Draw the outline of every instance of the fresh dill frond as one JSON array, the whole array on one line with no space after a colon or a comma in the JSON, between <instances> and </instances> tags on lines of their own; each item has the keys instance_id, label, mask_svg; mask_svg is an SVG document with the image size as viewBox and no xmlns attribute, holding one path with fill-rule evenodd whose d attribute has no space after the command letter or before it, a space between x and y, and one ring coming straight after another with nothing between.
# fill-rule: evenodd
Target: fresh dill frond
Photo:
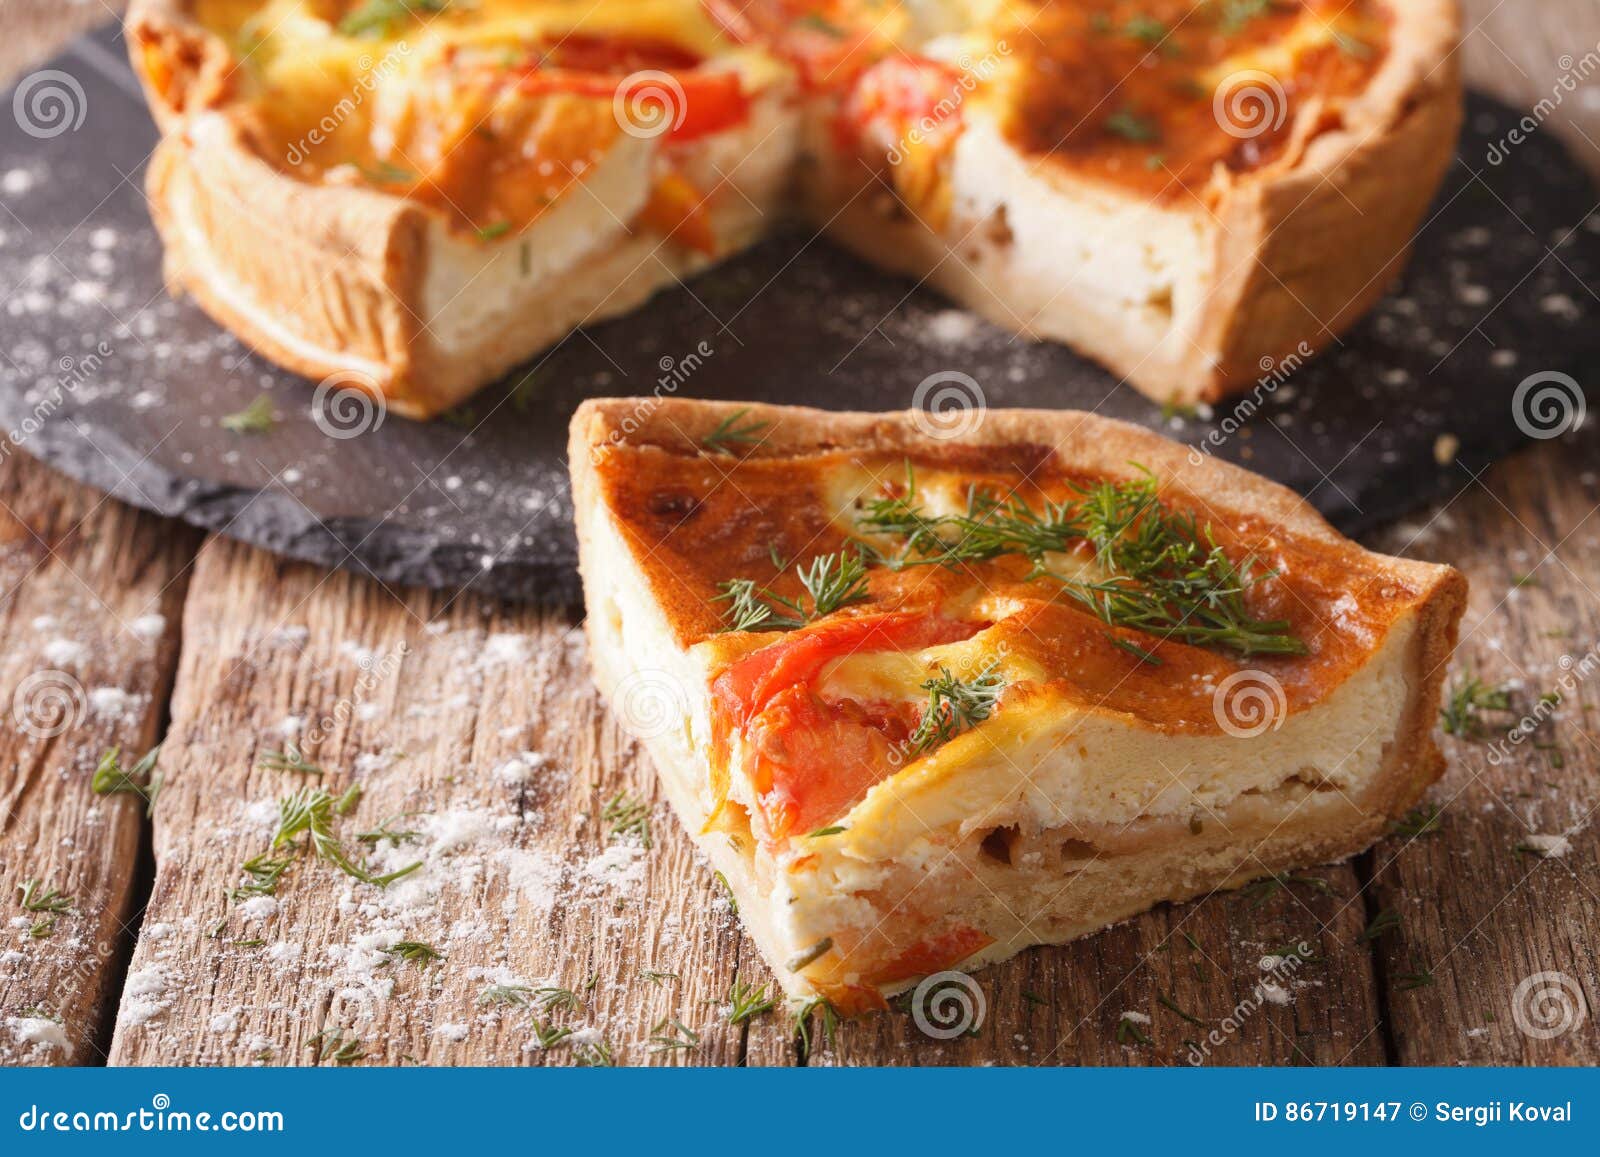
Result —
<instances>
[{"instance_id":1,"label":"fresh dill frond","mask_svg":"<svg viewBox=\"0 0 1600 1157\"><path fill-rule=\"evenodd\" d=\"M421 812L408 812L385 818L376 828L356 834L355 839L359 842L377 845L386 840L396 847L420 839L422 832L415 830L393 828L389 825L416 815L428 814Z\"/></svg>"},{"instance_id":2,"label":"fresh dill frond","mask_svg":"<svg viewBox=\"0 0 1600 1157\"><path fill-rule=\"evenodd\" d=\"M1381 909L1369 922L1359 938L1364 942L1374 941L1386 934L1397 929L1401 926L1401 920L1397 913L1389 909Z\"/></svg>"},{"instance_id":3,"label":"fresh dill frond","mask_svg":"<svg viewBox=\"0 0 1600 1157\"><path fill-rule=\"evenodd\" d=\"M1396 988L1401 991L1411 991L1432 986L1436 980L1430 968L1417 966L1413 972L1397 974L1396 979Z\"/></svg>"},{"instance_id":4,"label":"fresh dill frond","mask_svg":"<svg viewBox=\"0 0 1600 1157\"><path fill-rule=\"evenodd\" d=\"M552 1023L535 1021L532 1026L534 1037L540 1048L548 1050L573 1035L574 1029L556 1026Z\"/></svg>"},{"instance_id":5,"label":"fresh dill frond","mask_svg":"<svg viewBox=\"0 0 1600 1157\"><path fill-rule=\"evenodd\" d=\"M580 1067L612 1067L615 1063L613 1052L609 1044L603 1040L580 1043L574 1049L574 1058Z\"/></svg>"},{"instance_id":6,"label":"fresh dill frond","mask_svg":"<svg viewBox=\"0 0 1600 1157\"><path fill-rule=\"evenodd\" d=\"M1254 882L1242 889L1242 894L1250 898L1250 907L1259 908L1279 892L1286 891L1293 885L1299 885L1311 888L1323 894L1332 894L1332 888L1328 881L1319 877L1290 873L1272 874Z\"/></svg>"},{"instance_id":7,"label":"fresh dill frond","mask_svg":"<svg viewBox=\"0 0 1600 1157\"><path fill-rule=\"evenodd\" d=\"M720 593L713 601L728 602L728 606L724 613L725 623L723 630L727 632L760 632L795 629L805 624L804 612L794 601L778 596L750 579L735 579L719 584Z\"/></svg>"},{"instance_id":8,"label":"fresh dill frond","mask_svg":"<svg viewBox=\"0 0 1600 1157\"><path fill-rule=\"evenodd\" d=\"M1119 1044L1135 1043L1148 1046L1153 1044L1153 1040L1141 1027L1139 1023L1129 1016L1124 1015L1119 1021L1116 1031L1116 1039Z\"/></svg>"},{"instance_id":9,"label":"fresh dill frond","mask_svg":"<svg viewBox=\"0 0 1600 1157\"><path fill-rule=\"evenodd\" d=\"M54 916L64 914L73 909L73 900L71 896L46 885L38 878L31 878L18 886L21 907L25 911L37 914L42 913Z\"/></svg>"},{"instance_id":10,"label":"fresh dill frond","mask_svg":"<svg viewBox=\"0 0 1600 1157\"><path fill-rule=\"evenodd\" d=\"M355 879L381 888L421 868L421 860L390 873L377 875L365 866L352 860L333 831L333 817L350 809L358 795L358 788L353 788L336 799L321 787L303 787L279 801L279 823L271 844L273 850L293 842L304 833L314 855Z\"/></svg>"},{"instance_id":11,"label":"fresh dill frond","mask_svg":"<svg viewBox=\"0 0 1600 1157\"><path fill-rule=\"evenodd\" d=\"M739 912L737 899L725 875L719 870L713 873L715 878L721 885L725 893L729 907L733 915L737 917Z\"/></svg>"},{"instance_id":12,"label":"fresh dill frond","mask_svg":"<svg viewBox=\"0 0 1600 1157\"><path fill-rule=\"evenodd\" d=\"M772 423L764 421L743 421L749 413L749 407L744 407L733 412L700 442L702 447L711 452L721 454L737 454L737 447L755 444Z\"/></svg>"},{"instance_id":13,"label":"fresh dill frond","mask_svg":"<svg viewBox=\"0 0 1600 1157\"><path fill-rule=\"evenodd\" d=\"M1163 660L1156 654L1139 646L1131 641L1104 631L1104 636L1112 645L1136 658L1140 663L1155 666L1163 666Z\"/></svg>"},{"instance_id":14,"label":"fresh dill frond","mask_svg":"<svg viewBox=\"0 0 1600 1157\"><path fill-rule=\"evenodd\" d=\"M276 415L270 396L260 395L242 410L226 415L219 419L219 426L232 433L253 434L269 432L276 424Z\"/></svg>"},{"instance_id":15,"label":"fresh dill frond","mask_svg":"<svg viewBox=\"0 0 1600 1157\"><path fill-rule=\"evenodd\" d=\"M478 1004L528 1006L533 1002L534 996L532 987L524 985L490 985L482 990L477 999Z\"/></svg>"},{"instance_id":16,"label":"fresh dill frond","mask_svg":"<svg viewBox=\"0 0 1600 1157\"><path fill-rule=\"evenodd\" d=\"M531 995L533 1001L546 1010L580 1011L584 1002L572 990L556 986L544 986L533 989Z\"/></svg>"},{"instance_id":17,"label":"fresh dill frond","mask_svg":"<svg viewBox=\"0 0 1600 1157\"><path fill-rule=\"evenodd\" d=\"M1504 714L1512 712L1511 685L1489 686L1472 673L1467 673L1452 682L1447 694L1446 702L1440 712L1443 730L1448 734L1464 739L1481 739L1489 732L1481 714L1485 712Z\"/></svg>"},{"instance_id":18,"label":"fresh dill frond","mask_svg":"<svg viewBox=\"0 0 1600 1157\"><path fill-rule=\"evenodd\" d=\"M697 1048L700 1042L699 1033L685 1025L678 1018L664 1017L652 1027L650 1040L651 1052L689 1051Z\"/></svg>"},{"instance_id":19,"label":"fresh dill frond","mask_svg":"<svg viewBox=\"0 0 1600 1157\"><path fill-rule=\"evenodd\" d=\"M796 1039L801 1059L808 1060L813 1053L815 1041L812 1035L811 1022L814 1014L819 1018L823 1042L829 1049L833 1048L837 1029L841 1019L836 1008L827 997L815 996L806 1000L795 1008L792 1018L792 1032Z\"/></svg>"},{"instance_id":20,"label":"fresh dill frond","mask_svg":"<svg viewBox=\"0 0 1600 1157\"><path fill-rule=\"evenodd\" d=\"M1391 826L1389 835L1408 838L1418 838L1436 833L1441 826L1442 808L1435 804L1422 804L1413 809Z\"/></svg>"},{"instance_id":21,"label":"fresh dill frond","mask_svg":"<svg viewBox=\"0 0 1600 1157\"><path fill-rule=\"evenodd\" d=\"M413 964L420 969L424 969L434 962L445 959L444 955L428 943L413 941L401 941L381 951L390 958Z\"/></svg>"},{"instance_id":22,"label":"fresh dill frond","mask_svg":"<svg viewBox=\"0 0 1600 1157\"><path fill-rule=\"evenodd\" d=\"M866 565L859 551L845 550L839 552L814 558L809 567L799 572L799 581L811 598L812 607L808 617L811 621L824 617L847 605L864 600L868 597Z\"/></svg>"},{"instance_id":23,"label":"fresh dill frond","mask_svg":"<svg viewBox=\"0 0 1600 1157\"><path fill-rule=\"evenodd\" d=\"M358 1038L346 1039L344 1028L329 1028L321 1031L307 1040L307 1046L313 1049L319 1064L330 1060L337 1065L347 1065L365 1057L365 1050Z\"/></svg>"},{"instance_id":24,"label":"fresh dill frond","mask_svg":"<svg viewBox=\"0 0 1600 1157\"><path fill-rule=\"evenodd\" d=\"M116 746L104 753L92 777L91 790L97 795L132 794L146 801L146 817L151 816L163 781L155 769L161 745L157 745L126 770L121 765L121 746Z\"/></svg>"},{"instance_id":25,"label":"fresh dill frond","mask_svg":"<svg viewBox=\"0 0 1600 1157\"><path fill-rule=\"evenodd\" d=\"M275 858L268 853L262 853L246 861L241 867L241 873L249 878L248 882L232 888L228 894L230 899L238 900L267 895L275 895L277 887L284 873L294 862L289 857Z\"/></svg>"},{"instance_id":26,"label":"fresh dill frond","mask_svg":"<svg viewBox=\"0 0 1600 1157\"><path fill-rule=\"evenodd\" d=\"M1189 1013L1179 1006L1173 998L1162 992L1158 997L1158 1003L1189 1023L1198 1026L1204 1026L1205 1022L1201 1019Z\"/></svg>"},{"instance_id":27,"label":"fresh dill frond","mask_svg":"<svg viewBox=\"0 0 1600 1157\"><path fill-rule=\"evenodd\" d=\"M741 981L736 972L726 998L728 1009L728 1023L733 1024L743 1023L771 1011L776 1005L776 998L769 995L767 986L763 985L758 988Z\"/></svg>"},{"instance_id":28,"label":"fresh dill frond","mask_svg":"<svg viewBox=\"0 0 1600 1157\"><path fill-rule=\"evenodd\" d=\"M677 973L649 970L641 970L640 977L649 982L658 986L680 979Z\"/></svg>"},{"instance_id":29,"label":"fresh dill frond","mask_svg":"<svg viewBox=\"0 0 1600 1157\"><path fill-rule=\"evenodd\" d=\"M256 766L261 769L284 771L320 777L325 774L323 768L306 760L298 747L291 743L286 745L282 751L270 751L263 753Z\"/></svg>"},{"instance_id":30,"label":"fresh dill frond","mask_svg":"<svg viewBox=\"0 0 1600 1157\"><path fill-rule=\"evenodd\" d=\"M651 810L648 803L633 797L624 792L618 792L604 806L601 813L602 821L609 825L611 837L636 836L643 848L650 849L653 845L650 820Z\"/></svg>"},{"instance_id":31,"label":"fresh dill frond","mask_svg":"<svg viewBox=\"0 0 1600 1157\"><path fill-rule=\"evenodd\" d=\"M1000 660L995 658L985 665L973 679L965 680L953 675L948 668L941 666L939 676L925 680L921 686L930 696L919 723L907 741L915 753L922 754L931 751L989 718L996 706L1006 682L998 670Z\"/></svg>"}]
</instances>

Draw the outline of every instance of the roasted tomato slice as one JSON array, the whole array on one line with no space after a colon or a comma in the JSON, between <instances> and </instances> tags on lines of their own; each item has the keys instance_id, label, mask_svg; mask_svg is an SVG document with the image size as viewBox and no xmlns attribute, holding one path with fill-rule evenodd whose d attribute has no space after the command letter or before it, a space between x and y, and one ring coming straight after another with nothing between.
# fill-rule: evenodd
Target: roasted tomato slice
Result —
<instances>
[{"instance_id":1,"label":"roasted tomato slice","mask_svg":"<svg viewBox=\"0 0 1600 1157\"><path fill-rule=\"evenodd\" d=\"M916 724L916 710L908 705L822 700L813 687L828 662L850 654L918 650L972 637L985 625L926 615L884 614L839 619L790 635L734 664L713 682L717 710L724 727L744 734L762 838L770 846L779 846L791 836L821 828L864 797L869 788L895 771L894 748Z\"/></svg>"},{"instance_id":2,"label":"roasted tomato slice","mask_svg":"<svg viewBox=\"0 0 1600 1157\"><path fill-rule=\"evenodd\" d=\"M740 125L749 117L749 102L737 72L703 70L700 56L676 45L655 41L573 36L526 62L516 83L520 90L531 95L562 93L615 101L624 130L675 141L691 140Z\"/></svg>"}]
</instances>

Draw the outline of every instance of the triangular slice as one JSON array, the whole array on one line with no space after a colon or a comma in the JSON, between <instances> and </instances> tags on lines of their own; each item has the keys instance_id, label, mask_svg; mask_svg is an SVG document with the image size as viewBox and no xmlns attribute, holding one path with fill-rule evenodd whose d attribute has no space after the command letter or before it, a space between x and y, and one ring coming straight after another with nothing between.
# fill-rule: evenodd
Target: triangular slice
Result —
<instances>
[{"instance_id":1,"label":"triangular slice","mask_svg":"<svg viewBox=\"0 0 1600 1157\"><path fill-rule=\"evenodd\" d=\"M1289 490L1129 425L1078 412L974 411L957 437L919 413L870 415L653 398L588 401L574 417L570 450L593 666L616 717L648 745L673 808L733 892L746 927L791 995L823 994L845 1013L872 1007L929 973L998 961L1032 944L1065 942L1150 907L1361 851L1441 773L1431 727L1467 588L1452 568L1374 554L1343 538Z\"/></svg>"}]
</instances>

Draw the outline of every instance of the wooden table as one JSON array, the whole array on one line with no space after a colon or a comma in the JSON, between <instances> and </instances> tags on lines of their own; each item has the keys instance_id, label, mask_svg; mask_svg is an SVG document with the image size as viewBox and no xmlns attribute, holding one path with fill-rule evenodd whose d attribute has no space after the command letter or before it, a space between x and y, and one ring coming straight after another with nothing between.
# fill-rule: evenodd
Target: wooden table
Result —
<instances>
[{"instance_id":1,"label":"wooden table","mask_svg":"<svg viewBox=\"0 0 1600 1157\"><path fill-rule=\"evenodd\" d=\"M1600 999L1600 844L1591 821L1600 800L1600 748L1591 729L1600 688L1579 681L1548 731L1499 760L1485 745L1445 740L1451 768L1430 796L1442 809L1433 831L1387 838L1369 853L1264 898L1234 893L1160 910L1065 948L1032 951L980 975L989 1013L976 1035L937 1044L894 1013L849 1025L807 1058L782 1010L730 1027L721 1008L731 983L771 979L653 786L650 765L592 693L574 619L461 595L399 590L294 563L128 509L12 453L0 461L0 705L65 686L71 726L53 737L0 728L0 899L9 922L0 954L0 1058L16 1063L563 1063L599 1059L602 1041L618 1063L925 1063L1184 1064L1193 1042L1221 1033L1208 1064L1600 1063L1600 1017L1545 1039L1521 1030L1513 1006L1554 983L1592 1009ZM1600 641L1599 421L1462 482L1456 498L1374 539L1375 546L1457 564L1473 582L1459 666L1539 693ZM228 901L244 861L266 849L280 798L307 776L260 766L265 753L296 741L335 793L359 782L365 792L343 830L427 828L429 842L381 851L389 863L423 852L428 866L382 893L312 862L289 868L275 898ZM1472 3L1465 52L1477 80L1531 103L1551 90L1564 53L1580 57L1600 40L1600 3ZM17 69L98 12L43 0L0 0L1 64ZM151 822L134 796L96 797L89 779L106 748L141 754L160 738L163 787ZM650 802L654 840L648 852L609 842L601 808L620 790ZM1257 998L1263 955L1300 940L1313 948L1278 1002ZM44 937L28 935L50 915L23 913L17 887L32 878L72 898ZM1593 84L1562 127L1591 162L1599 161ZM571 989L575 1009L484 1003L519 986ZM447 958L423 968L383 952L399 941L429 942ZM664 1017L698 1032L697 1048L655 1051ZM1531 836L1566 834L1572 847L1560 858L1522 852ZM540 1025L580 1030L547 1050L536 1043ZM1118 1030L1128 1012L1150 1016L1138 1034Z\"/></svg>"}]
</instances>

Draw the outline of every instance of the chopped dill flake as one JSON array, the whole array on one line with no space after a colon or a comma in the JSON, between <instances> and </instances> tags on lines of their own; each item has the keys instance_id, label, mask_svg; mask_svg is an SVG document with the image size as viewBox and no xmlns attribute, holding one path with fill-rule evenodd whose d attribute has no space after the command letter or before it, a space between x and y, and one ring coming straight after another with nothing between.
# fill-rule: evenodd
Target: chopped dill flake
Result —
<instances>
[{"instance_id":1,"label":"chopped dill flake","mask_svg":"<svg viewBox=\"0 0 1600 1157\"><path fill-rule=\"evenodd\" d=\"M228 894L230 899L237 900L266 895L275 895L277 887L284 873L293 863L291 858L272 858L269 853L262 853L244 862L240 872L250 879L247 883L234 887Z\"/></svg>"},{"instance_id":2,"label":"chopped dill flake","mask_svg":"<svg viewBox=\"0 0 1600 1157\"><path fill-rule=\"evenodd\" d=\"M732 413L701 441L701 446L712 453L725 454L736 454L736 447L757 443L772 423L763 421L740 422L749 414L749 407L743 407Z\"/></svg>"},{"instance_id":3,"label":"chopped dill flake","mask_svg":"<svg viewBox=\"0 0 1600 1157\"><path fill-rule=\"evenodd\" d=\"M1043 997L1028 990L1023 990L1021 994L1022 999L1028 1004L1036 1006L1048 1006L1049 1002Z\"/></svg>"},{"instance_id":4,"label":"chopped dill flake","mask_svg":"<svg viewBox=\"0 0 1600 1157\"><path fill-rule=\"evenodd\" d=\"M451 0L367 0L343 19L336 25L340 34L352 38L382 39L393 32L395 24L411 16L439 13L447 7Z\"/></svg>"},{"instance_id":5,"label":"chopped dill flake","mask_svg":"<svg viewBox=\"0 0 1600 1157\"><path fill-rule=\"evenodd\" d=\"M632 835L638 838L642 847L648 850L653 846L650 821L650 805L623 792L619 792L604 805L601 814L602 821L608 824L612 838Z\"/></svg>"},{"instance_id":6,"label":"chopped dill flake","mask_svg":"<svg viewBox=\"0 0 1600 1157\"><path fill-rule=\"evenodd\" d=\"M491 241L504 236L512 230L512 222L501 220L475 230L479 240Z\"/></svg>"},{"instance_id":7,"label":"chopped dill flake","mask_svg":"<svg viewBox=\"0 0 1600 1157\"><path fill-rule=\"evenodd\" d=\"M1292 873L1274 874L1253 882L1242 890L1242 894L1250 898L1250 907L1259 908L1279 892L1286 891L1293 885L1302 885L1324 894L1332 894L1332 886L1323 878Z\"/></svg>"},{"instance_id":8,"label":"chopped dill flake","mask_svg":"<svg viewBox=\"0 0 1600 1157\"><path fill-rule=\"evenodd\" d=\"M286 744L282 751L270 751L263 753L256 766L261 769L284 771L320 777L325 774L323 768L306 760L298 747L293 744Z\"/></svg>"},{"instance_id":9,"label":"chopped dill flake","mask_svg":"<svg viewBox=\"0 0 1600 1157\"><path fill-rule=\"evenodd\" d=\"M729 882L721 871L714 871L714 878L721 884L731 911L734 916L738 916L739 912L737 900Z\"/></svg>"},{"instance_id":10,"label":"chopped dill flake","mask_svg":"<svg viewBox=\"0 0 1600 1157\"><path fill-rule=\"evenodd\" d=\"M67 913L73 909L73 901L71 896L60 892L54 888L45 886L42 881L36 878L31 878L18 886L21 907L26 911L32 913L45 913L53 916Z\"/></svg>"},{"instance_id":11,"label":"chopped dill flake","mask_svg":"<svg viewBox=\"0 0 1600 1157\"><path fill-rule=\"evenodd\" d=\"M1396 988L1401 991L1411 991L1435 985L1435 977L1431 970L1420 966L1411 972L1396 975Z\"/></svg>"},{"instance_id":12,"label":"chopped dill flake","mask_svg":"<svg viewBox=\"0 0 1600 1157\"><path fill-rule=\"evenodd\" d=\"M659 986L679 979L679 974L652 970L642 970L639 975L642 979Z\"/></svg>"},{"instance_id":13,"label":"chopped dill flake","mask_svg":"<svg viewBox=\"0 0 1600 1157\"><path fill-rule=\"evenodd\" d=\"M527 985L491 985L482 990L477 999L478 1004L527 1006L533 1002L533 990Z\"/></svg>"},{"instance_id":14,"label":"chopped dill flake","mask_svg":"<svg viewBox=\"0 0 1600 1157\"><path fill-rule=\"evenodd\" d=\"M790 958L786 963L786 967L792 972L799 972L833 949L833 941L831 937L824 937L808 948Z\"/></svg>"},{"instance_id":15,"label":"chopped dill flake","mask_svg":"<svg viewBox=\"0 0 1600 1157\"><path fill-rule=\"evenodd\" d=\"M613 1052L608 1043L602 1040L580 1044L574 1048L574 1057L580 1067L612 1067L615 1063Z\"/></svg>"},{"instance_id":16,"label":"chopped dill flake","mask_svg":"<svg viewBox=\"0 0 1600 1157\"><path fill-rule=\"evenodd\" d=\"M232 433L253 434L269 432L275 426L277 418L271 399L266 395L260 395L242 410L226 415L219 419L219 426Z\"/></svg>"},{"instance_id":17,"label":"chopped dill flake","mask_svg":"<svg viewBox=\"0 0 1600 1157\"><path fill-rule=\"evenodd\" d=\"M1159 128L1154 122L1128 109L1120 109L1108 116L1103 125L1107 132L1131 142L1142 143L1154 142L1160 138Z\"/></svg>"},{"instance_id":18,"label":"chopped dill flake","mask_svg":"<svg viewBox=\"0 0 1600 1157\"><path fill-rule=\"evenodd\" d=\"M1272 0L1222 0L1221 9L1218 18L1219 27L1225 34L1232 34L1241 30L1252 21L1266 14L1271 8Z\"/></svg>"},{"instance_id":19,"label":"chopped dill flake","mask_svg":"<svg viewBox=\"0 0 1600 1157\"><path fill-rule=\"evenodd\" d=\"M823 1039L829 1049L833 1048L840 1017L836 1008L827 997L815 996L806 1000L794 1009L792 1017L792 1030L801 1059L809 1059L813 1053L815 1042L810 1029L813 1013L819 1018Z\"/></svg>"},{"instance_id":20,"label":"chopped dill flake","mask_svg":"<svg viewBox=\"0 0 1600 1157\"><path fill-rule=\"evenodd\" d=\"M1399 928L1401 924L1400 917L1392 909L1381 909L1369 922L1361 935L1360 939L1365 942L1375 941L1384 935Z\"/></svg>"},{"instance_id":21,"label":"chopped dill flake","mask_svg":"<svg viewBox=\"0 0 1600 1157\"><path fill-rule=\"evenodd\" d=\"M532 1028L535 1039L541 1049L549 1049L560 1043L573 1034L573 1030L565 1027L558 1027L550 1023L534 1021Z\"/></svg>"},{"instance_id":22,"label":"chopped dill flake","mask_svg":"<svg viewBox=\"0 0 1600 1157\"><path fill-rule=\"evenodd\" d=\"M1476 676L1468 673L1453 681L1448 691L1445 705L1440 711L1443 730L1448 734L1464 739L1482 739L1489 731L1481 716L1483 712L1506 714L1512 711L1511 695L1512 689L1508 684L1490 688Z\"/></svg>"},{"instance_id":23,"label":"chopped dill flake","mask_svg":"<svg viewBox=\"0 0 1600 1157\"><path fill-rule=\"evenodd\" d=\"M1135 1043L1148 1046L1153 1044L1152 1038L1140 1027L1139 1023L1129 1016L1124 1015L1119 1021L1116 1031L1116 1039L1119 1044Z\"/></svg>"},{"instance_id":24,"label":"chopped dill flake","mask_svg":"<svg viewBox=\"0 0 1600 1157\"><path fill-rule=\"evenodd\" d=\"M835 825L817 829L807 836L808 839L825 837L839 834L847 830L847 827L842 825Z\"/></svg>"},{"instance_id":25,"label":"chopped dill flake","mask_svg":"<svg viewBox=\"0 0 1600 1157\"><path fill-rule=\"evenodd\" d=\"M418 969L424 969L434 962L446 958L432 946L423 942L411 941L400 941L392 946L381 950L386 956L415 965Z\"/></svg>"},{"instance_id":26,"label":"chopped dill flake","mask_svg":"<svg viewBox=\"0 0 1600 1157\"><path fill-rule=\"evenodd\" d=\"M1196 1026L1204 1026L1205 1022L1201 1019L1187 1012L1177 1004L1171 996L1163 993L1158 995L1158 1003L1184 1020Z\"/></svg>"},{"instance_id":27,"label":"chopped dill flake","mask_svg":"<svg viewBox=\"0 0 1600 1157\"><path fill-rule=\"evenodd\" d=\"M395 847L420 839L422 833L416 830L394 829L390 825L415 815L428 814L421 812L408 812L385 818L377 828L356 834L355 838L358 842L377 844L387 840Z\"/></svg>"},{"instance_id":28,"label":"chopped dill flake","mask_svg":"<svg viewBox=\"0 0 1600 1157\"><path fill-rule=\"evenodd\" d=\"M323 1030L309 1039L306 1045L315 1051L317 1064L330 1061L337 1065L347 1065L364 1058L366 1053L359 1040L354 1038L346 1040L344 1028L332 1028Z\"/></svg>"},{"instance_id":29,"label":"chopped dill flake","mask_svg":"<svg viewBox=\"0 0 1600 1157\"><path fill-rule=\"evenodd\" d=\"M767 986L754 987L741 980L736 972L726 998L728 1006L728 1023L735 1024L746 1022L771 1011L776 1005L776 998L769 995Z\"/></svg>"},{"instance_id":30,"label":"chopped dill flake","mask_svg":"<svg viewBox=\"0 0 1600 1157\"><path fill-rule=\"evenodd\" d=\"M161 788L162 780L156 768L160 745L152 748L131 767L124 769L120 764L121 746L116 746L104 753L93 775L90 788L96 795L132 794L146 801L146 818L152 815L156 800Z\"/></svg>"},{"instance_id":31,"label":"chopped dill flake","mask_svg":"<svg viewBox=\"0 0 1600 1157\"><path fill-rule=\"evenodd\" d=\"M650 1040L651 1046L650 1051L656 1053L682 1050L687 1051L697 1048L700 1042L700 1035L676 1018L664 1017L652 1027Z\"/></svg>"},{"instance_id":32,"label":"chopped dill flake","mask_svg":"<svg viewBox=\"0 0 1600 1157\"><path fill-rule=\"evenodd\" d=\"M571 990L555 986L543 986L532 990L531 996L533 1001L546 1010L556 1010L579 1011L583 1006L582 999Z\"/></svg>"},{"instance_id":33,"label":"chopped dill flake","mask_svg":"<svg viewBox=\"0 0 1600 1157\"><path fill-rule=\"evenodd\" d=\"M1114 635L1109 632L1104 632L1104 637L1114 646L1135 657L1140 663L1155 666L1163 666L1163 660L1156 654L1130 641Z\"/></svg>"},{"instance_id":34,"label":"chopped dill flake","mask_svg":"<svg viewBox=\"0 0 1600 1157\"><path fill-rule=\"evenodd\" d=\"M1442 808L1435 804L1423 804L1413 809L1391 826L1389 835L1410 838L1417 838L1434 834L1438 831L1441 825Z\"/></svg>"},{"instance_id":35,"label":"chopped dill flake","mask_svg":"<svg viewBox=\"0 0 1600 1157\"><path fill-rule=\"evenodd\" d=\"M941 666L939 676L923 682L921 686L929 695L928 703L917 727L907 739L913 751L921 755L931 751L989 718L996 706L1007 681L998 671L999 657L985 665L973 680L966 681L952 675L948 668Z\"/></svg>"}]
</instances>

